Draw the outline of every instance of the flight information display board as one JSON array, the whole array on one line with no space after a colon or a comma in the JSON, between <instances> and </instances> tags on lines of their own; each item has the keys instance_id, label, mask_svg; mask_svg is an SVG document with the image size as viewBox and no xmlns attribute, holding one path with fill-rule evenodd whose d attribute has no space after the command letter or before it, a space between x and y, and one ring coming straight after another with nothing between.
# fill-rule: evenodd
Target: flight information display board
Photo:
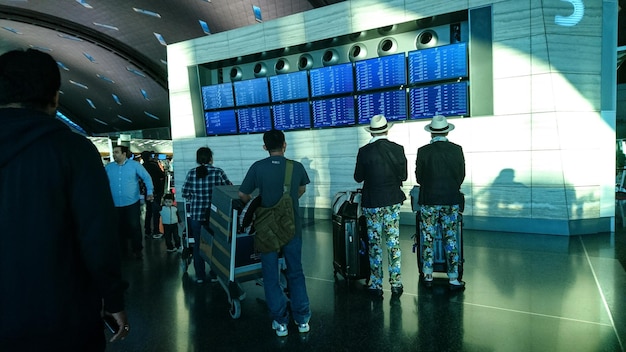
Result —
<instances>
[{"instance_id":1,"label":"flight information display board","mask_svg":"<svg viewBox=\"0 0 626 352\"><path fill-rule=\"evenodd\" d=\"M354 98L351 96L312 101L313 119L313 127L329 127L351 125L355 124L354 105Z\"/></svg>"},{"instance_id":2,"label":"flight information display board","mask_svg":"<svg viewBox=\"0 0 626 352\"><path fill-rule=\"evenodd\" d=\"M407 119L406 100L406 93L404 89L398 90L359 95L357 97L357 108L358 124L368 124L370 121L372 116L380 114L385 115L386 119L390 121L395 121Z\"/></svg>"},{"instance_id":3,"label":"flight information display board","mask_svg":"<svg viewBox=\"0 0 626 352\"><path fill-rule=\"evenodd\" d=\"M233 134L237 133L237 125L234 110L222 110L218 111L213 111L205 112L205 123L207 135L212 135Z\"/></svg>"},{"instance_id":4,"label":"flight information display board","mask_svg":"<svg viewBox=\"0 0 626 352\"><path fill-rule=\"evenodd\" d=\"M347 63L313 69L309 70L311 89L311 97L317 97L330 95L334 95L353 92L354 86L354 80L352 67L352 63Z\"/></svg>"},{"instance_id":5,"label":"flight information display board","mask_svg":"<svg viewBox=\"0 0 626 352\"><path fill-rule=\"evenodd\" d=\"M406 84L406 62L404 53L397 54L368 59L356 62L355 67L356 87L357 91L394 87L400 86Z\"/></svg>"},{"instance_id":6,"label":"flight information display board","mask_svg":"<svg viewBox=\"0 0 626 352\"><path fill-rule=\"evenodd\" d=\"M237 106L243 106L269 103L269 93L267 81L267 78L266 77L234 82L235 101Z\"/></svg>"},{"instance_id":7,"label":"flight information display board","mask_svg":"<svg viewBox=\"0 0 626 352\"><path fill-rule=\"evenodd\" d=\"M270 110L269 106L263 106L259 107L237 109L239 133L247 133L264 132L272 129Z\"/></svg>"},{"instance_id":8,"label":"flight information display board","mask_svg":"<svg viewBox=\"0 0 626 352\"><path fill-rule=\"evenodd\" d=\"M273 102L280 102L308 98L309 94L307 75L307 71L301 71L297 72L289 73L269 77L271 98Z\"/></svg>"},{"instance_id":9,"label":"flight information display board","mask_svg":"<svg viewBox=\"0 0 626 352\"><path fill-rule=\"evenodd\" d=\"M220 84L205 86L201 87L202 92L203 104L205 110L225 108L229 107L233 107L235 104L233 93L233 88L231 83L224 83Z\"/></svg>"},{"instance_id":10,"label":"flight information display board","mask_svg":"<svg viewBox=\"0 0 626 352\"><path fill-rule=\"evenodd\" d=\"M410 119L415 119L430 118L436 115L451 116L468 116L468 95L467 97L468 87L467 82L454 83L415 88L409 89L409 99Z\"/></svg>"},{"instance_id":11,"label":"flight information display board","mask_svg":"<svg viewBox=\"0 0 626 352\"><path fill-rule=\"evenodd\" d=\"M453 79L468 76L467 43L462 42L443 46L412 51L408 53L408 83L420 83L441 80Z\"/></svg>"},{"instance_id":12,"label":"flight information display board","mask_svg":"<svg viewBox=\"0 0 626 352\"><path fill-rule=\"evenodd\" d=\"M309 104L308 102L297 102L295 103L290 103L275 105L273 106L274 128L280 130L289 130L305 128L311 128L311 116Z\"/></svg>"}]
</instances>

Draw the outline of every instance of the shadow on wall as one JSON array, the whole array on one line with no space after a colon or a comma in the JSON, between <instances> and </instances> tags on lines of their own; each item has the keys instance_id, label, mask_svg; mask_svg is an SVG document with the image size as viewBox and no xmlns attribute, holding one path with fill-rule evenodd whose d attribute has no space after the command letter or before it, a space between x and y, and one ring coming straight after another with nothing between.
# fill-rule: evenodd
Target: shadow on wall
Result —
<instances>
[{"instance_id":1,"label":"shadow on wall","mask_svg":"<svg viewBox=\"0 0 626 352\"><path fill-rule=\"evenodd\" d=\"M473 215L480 216L519 217L530 217L530 205L531 201L527 186L522 183L515 181L515 170L510 168L506 168L501 170L499 174L491 184L473 194Z\"/></svg>"}]
</instances>

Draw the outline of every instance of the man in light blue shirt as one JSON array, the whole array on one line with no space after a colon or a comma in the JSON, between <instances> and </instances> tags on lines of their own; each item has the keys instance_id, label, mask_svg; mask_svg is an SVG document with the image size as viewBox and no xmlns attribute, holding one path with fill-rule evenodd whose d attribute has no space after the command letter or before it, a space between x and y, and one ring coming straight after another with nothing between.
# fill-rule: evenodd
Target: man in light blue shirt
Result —
<instances>
[{"instance_id":1,"label":"man in light blue shirt","mask_svg":"<svg viewBox=\"0 0 626 352\"><path fill-rule=\"evenodd\" d=\"M153 184L150 175L140 163L129 159L128 156L130 152L128 147L124 146L115 146L113 149L113 158L114 162L107 164L105 168L109 181L114 203L117 210L119 228L120 244L123 253L127 251L127 239L131 238L133 255L138 259L142 259L142 251L143 247L140 220L140 197L139 178L146 184L147 194L146 201L153 201Z\"/></svg>"}]
</instances>

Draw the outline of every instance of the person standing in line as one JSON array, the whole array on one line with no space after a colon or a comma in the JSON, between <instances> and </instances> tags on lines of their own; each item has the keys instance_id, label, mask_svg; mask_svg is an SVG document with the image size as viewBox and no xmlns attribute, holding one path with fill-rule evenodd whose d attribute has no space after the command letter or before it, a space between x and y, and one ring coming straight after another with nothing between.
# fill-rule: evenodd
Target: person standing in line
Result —
<instances>
[{"instance_id":1,"label":"person standing in line","mask_svg":"<svg viewBox=\"0 0 626 352\"><path fill-rule=\"evenodd\" d=\"M292 315L300 333L306 333L310 330L309 323L311 315L301 259L302 245L302 223L299 213L299 198L306 192L306 185L311 182L301 162L293 161L293 169L290 190L295 216L295 234L292 240L282 247L281 251L286 263L286 274L290 297L290 306ZM264 147L269 153L269 157L255 162L248 171L239 189L239 197L245 203L251 201L254 190L259 189L259 195L261 199L261 206L270 207L276 204L283 195L286 161L284 154L287 146L283 132L278 130L271 130L263 134ZM266 300L272 320L272 327L278 336L288 336L289 313L287 309L287 300L279 281L280 272L278 262L279 252L261 253L263 284Z\"/></svg>"},{"instance_id":2,"label":"person standing in line","mask_svg":"<svg viewBox=\"0 0 626 352\"><path fill-rule=\"evenodd\" d=\"M181 240L178 233L178 225L179 219L177 214L178 210L173 204L174 200L174 195L168 192L163 198L163 205L160 211L161 218L163 223L164 231L164 236L166 244L167 252L174 252L181 249ZM173 240L174 245L171 244Z\"/></svg>"},{"instance_id":3,"label":"person standing in line","mask_svg":"<svg viewBox=\"0 0 626 352\"><path fill-rule=\"evenodd\" d=\"M359 149L354 174L355 182L363 182L362 193L362 203L363 213L366 219L369 243L370 277L369 291L375 299L383 296L382 240L387 244L389 280L391 286L392 298L398 298L403 292L403 287L401 275L401 252L399 240L399 213L402 202L407 198L401 188L402 184L407 178L407 160L402 146L388 140L387 133L392 126L383 115L374 115L365 130L373 136L368 144Z\"/></svg>"},{"instance_id":4,"label":"person standing in line","mask_svg":"<svg viewBox=\"0 0 626 352\"><path fill-rule=\"evenodd\" d=\"M159 239L164 235L160 233L159 226L161 201L164 193L165 193L165 173L159 164L154 160L153 153L149 151L144 151L140 154L143 161L143 166L150 175L154 188L154 196L152 201L147 201L144 226L146 236L151 236L155 239Z\"/></svg>"},{"instance_id":5,"label":"person standing in line","mask_svg":"<svg viewBox=\"0 0 626 352\"><path fill-rule=\"evenodd\" d=\"M433 241L437 227L441 225L444 238L444 245L446 253L449 283L451 290L465 287L465 282L458 280L458 268L459 254L456 240L460 208L464 201L460 189L465 177L465 162L462 147L449 141L446 135L456 127L443 116L434 116L430 124L425 126L425 130L431 133L431 139L430 143L418 149L416 163L416 179L420 186L419 200L420 222L420 230L425 246L422 254L423 260L423 279L426 286L431 286L433 279Z\"/></svg>"},{"instance_id":6,"label":"person standing in line","mask_svg":"<svg viewBox=\"0 0 626 352\"><path fill-rule=\"evenodd\" d=\"M143 247L140 221L141 215L139 178L143 181L146 187L147 191L146 201L153 201L153 186L151 178L147 171L139 162L129 159L130 152L128 147L123 145L118 145L113 148L113 158L115 162L109 163L105 167L118 216L118 233L120 237L120 244L123 252L127 249L126 239L131 238L133 256L138 259L142 259L142 251Z\"/></svg>"},{"instance_id":7,"label":"person standing in line","mask_svg":"<svg viewBox=\"0 0 626 352\"><path fill-rule=\"evenodd\" d=\"M196 157L196 162L200 165L188 171L181 192L183 198L190 203L189 215L191 235L194 237L193 256L194 266L196 274L196 283L201 284L206 280L206 264L204 259L200 255L200 248L201 232L202 226L208 227L207 211L210 207L212 199L213 187L220 185L233 185L221 168L213 167L213 153L211 149L207 147L202 147L197 150ZM218 281L215 274L211 269L210 274L211 281Z\"/></svg>"},{"instance_id":8,"label":"person standing in line","mask_svg":"<svg viewBox=\"0 0 626 352\"><path fill-rule=\"evenodd\" d=\"M120 327L109 341L124 339L131 332L124 306L124 292L128 284L122 280L118 241L111 235L116 229L116 215L111 194L99 153L90 141L71 130L54 116L58 107L61 76L56 61L48 54L33 49L8 51L0 56L0 149L0 221L2 225L0 252L0 351L105 351L106 343L101 312L111 316Z\"/></svg>"}]
</instances>

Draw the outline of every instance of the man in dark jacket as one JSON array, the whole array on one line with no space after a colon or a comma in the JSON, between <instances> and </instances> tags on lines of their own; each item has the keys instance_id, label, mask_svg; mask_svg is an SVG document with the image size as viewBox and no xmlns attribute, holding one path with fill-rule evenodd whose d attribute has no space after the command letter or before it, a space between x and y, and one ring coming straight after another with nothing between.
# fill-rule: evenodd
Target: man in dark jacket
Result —
<instances>
[{"instance_id":1,"label":"man in dark jacket","mask_svg":"<svg viewBox=\"0 0 626 352\"><path fill-rule=\"evenodd\" d=\"M465 163L462 148L458 145L448 141L447 136L448 132L453 130L455 126L447 121L444 116L435 116L430 124L425 126L425 130L431 133L431 140L429 144L418 148L416 164L416 178L420 186L419 202L420 206L420 230L424 240L425 248L422 254L424 279L427 286L432 285L433 275L433 239L438 226L442 227L448 267L449 284L451 288L463 288L466 283L458 280L458 264L459 256L456 238L460 206L464 203L460 188L465 176Z\"/></svg>"},{"instance_id":2,"label":"man in dark jacket","mask_svg":"<svg viewBox=\"0 0 626 352\"><path fill-rule=\"evenodd\" d=\"M89 140L73 132L54 117L59 99L60 73L56 63L50 55L31 49L11 51L0 56L0 181L0 222L2 226L0 237L0 351L105 351L104 327L101 315L102 309L121 327L111 340L124 339L130 330L124 309L123 293L127 285L121 278L120 261L113 202L99 153Z\"/></svg>"},{"instance_id":3,"label":"man in dark jacket","mask_svg":"<svg viewBox=\"0 0 626 352\"><path fill-rule=\"evenodd\" d=\"M152 235L153 239L159 239L164 235L160 233L159 226L161 203L164 194L165 184L165 173L155 160L151 151L142 151L141 156L144 167L151 177L154 189L154 200L146 202L146 210L144 226L146 236Z\"/></svg>"},{"instance_id":4,"label":"man in dark jacket","mask_svg":"<svg viewBox=\"0 0 626 352\"><path fill-rule=\"evenodd\" d=\"M367 229L369 241L370 272L370 282L369 291L375 298L381 298L383 293L382 288L383 273L382 264L382 239L387 244L388 258L389 281L391 285L392 298L397 298L404 292L401 277L401 252L399 244L399 213L402 202L407 198L401 188L402 184L407 178L407 160L402 146L387 139L387 133L391 126L383 115L376 115L371 118L370 126L365 128L373 137L368 144L360 148L358 152L354 176L355 182L363 182L362 195L362 204L363 212L367 222Z\"/></svg>"}]
</instances>

